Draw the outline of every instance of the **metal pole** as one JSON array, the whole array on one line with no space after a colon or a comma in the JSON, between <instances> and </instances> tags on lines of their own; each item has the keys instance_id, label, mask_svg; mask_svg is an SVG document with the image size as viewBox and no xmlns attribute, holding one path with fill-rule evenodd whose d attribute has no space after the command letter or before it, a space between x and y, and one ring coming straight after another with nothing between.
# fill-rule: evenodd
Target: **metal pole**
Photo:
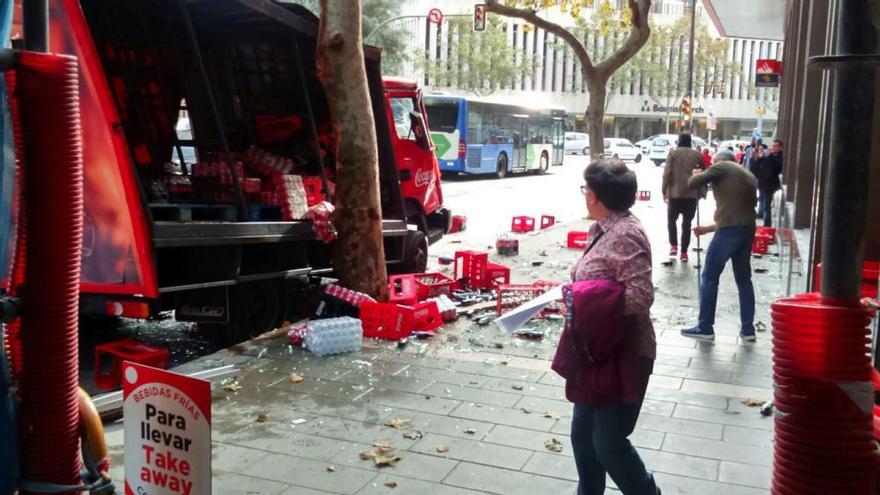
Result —
<instances>
[{"instance_id":1,"label":"metal pole","mask_svg":"<svg viewBox=\"0 0 880 495\"><path fill-rule=\"evenodd\" d=\"M821 295L838 299L858 299L860 293L866 223L870 157L872 139L876 68L846 62L838 64L833 94L830 149L831 154L825 183L824 210L824 229L822 241L822 262ZM867 0L848 0L838 2L837 42L839 55L864 55L877 53L878 30L872 23L874 2Z\"/></svg>"},{"instance_id":2,"label":"metal pole","mask_svg":"<svg viewBox=\"0 0 880 495\"><path fill-rule=\"evenodd\" d=\"M693 71L694 57L695 35L696 0L691 0L691 7L690 32L689 42L688 63L688 70L687 97L693 106ZM683 127L685 131L692 131L693 125L693 114L691 114Z\"/></svg>"},{"instance_id":3,"label":"metal pole","mask_svg":"<svg viewBox=\"0 0 880 495\"><path fill-rule=\"evenodd\" d=\"M314 113L312 106L310 93L308 89L308 84L305 75L305 71L298 41L294 38L293 47L298 78L300 84L300 88L304 97L309 128L313 138L320 168L322 188L322 193L327 200L332 203L334 199L330 197L326 167L322 154L321 144Z\"/></svg>"},{"instance_id":4,"label":"metal pole","mask_svg":"<svg viewBox=\"0 0 880 495\"><path fill-rule=\"evenodd\" d=\"M22 3L23 14L24 44L25 49L29 51L42 52L48 52L49 44L49 39L48 16L49 18L48 0L27 0Z\"/></svg>"}]
</instances>

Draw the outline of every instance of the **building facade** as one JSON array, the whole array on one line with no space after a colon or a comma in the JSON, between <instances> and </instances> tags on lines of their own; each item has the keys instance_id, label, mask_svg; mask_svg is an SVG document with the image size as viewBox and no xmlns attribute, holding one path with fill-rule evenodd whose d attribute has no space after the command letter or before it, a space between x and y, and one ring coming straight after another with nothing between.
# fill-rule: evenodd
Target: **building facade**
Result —
<instances>
[{"instance_id":1,"label":"building facade","mask_svg":"<svg viewBox=\"0 0 880 495\"><path fill-rule=\"evenodd\" d=\"M728 38L727 60L718 63L732 63L741 69L738 74L717 73L707 68L701 78L711 82L700 89L695 87L693 104L695 133L708 138L710 119L717 124L712 136L721 139L747 138L759 126L767 137L774 135L779 104L779 91L775 88L754 88L755 64L758 59L782 59L781 33L778 39ZM516 56L536 61L532 70L515 81L498 81L492 95L562 106L570 114L569 125L580 127L587 104L587 88L581 76L578 62L554 35L538 28L533 28L516 19L502 19L505 34ZM424 73L426 62L451 58L458 34L448 19L472 16L473 2L453 0L441 3L445 21L437 25L428 21L427 14L436 4L421 0L409 0L401 10L408 17L398 20L409 34L407 53L410 57L399 75L420 80L429 90L454 94L466 93L453 84L440 84ZM636 140L665 131L676 132L675 123L682 94L658 100L649 96L649 82L645 77L634 76L633 81L610 90L606 112L606 134ZM651 17L654 23L671 23L689 12L684 0L657 0L652 4ZM680 78L686 70L687 34L685 30L669 53L671 70ZM706 25L712 38L722 38L707 11L699 0L697 10L698 20ZM584 31L587 46L599 50L612 41L607 37ZM573 24L571 17L552 8L544 14L552 21ZM624 1L613 1L614 8L621 8ZM590 9L584 9L582 16L592 16Z\"/></svg>"}]
</instances>

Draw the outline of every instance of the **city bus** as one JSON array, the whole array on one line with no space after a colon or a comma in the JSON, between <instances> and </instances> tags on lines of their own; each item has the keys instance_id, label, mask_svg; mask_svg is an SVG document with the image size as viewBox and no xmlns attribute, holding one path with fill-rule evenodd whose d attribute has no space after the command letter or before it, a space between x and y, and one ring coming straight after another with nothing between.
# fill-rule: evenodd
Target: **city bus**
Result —
<instances>
[{"instance_id":1,"label":"city bus","mask_svg":"<svg viewBox=\"0 0 880 495\"><path fill-rule=\"evenodd\" d=\"M503 100L455 96L429 95L424 99L431 135L436 147L440 171L445 175L464 173L474 175L493 174L500 179L511 173L534 172L541 174L546 173L551 165L562 165L564 150L564 109L560 107L529 107Z\"/></svg>"}]
</instances>

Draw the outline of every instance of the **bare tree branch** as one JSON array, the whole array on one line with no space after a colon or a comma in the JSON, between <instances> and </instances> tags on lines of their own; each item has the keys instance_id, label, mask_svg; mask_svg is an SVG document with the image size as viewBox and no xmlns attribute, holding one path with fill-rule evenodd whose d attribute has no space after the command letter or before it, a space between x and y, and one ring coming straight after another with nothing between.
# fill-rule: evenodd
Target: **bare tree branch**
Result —
<instances>
[{"instance_id":1,"label":"bare tree branch","mask_svg":"<svg viewBox=\"0 0 880 495\"><path fill-rule=\"evenodd\" d=\"M522 19L559 37L566 41L580 61L582 74L587 79L592 79L596 74L596 68L593 64L589 54L586 50L582 41L577 38L572 32L560 25L546 20L540 17L535 9L516 8L501 4L498 0L486 0L486 10L503 16ZM647 1L650 6L650 0L641 0ZM648 17L645 16L645 23Z\"/></svg>"},{"instance_id":2,"label":"bare tree branch","mask_svg":"<svg viewBox=\"0 0 880 495\"><path fill-rule=\"evenodd\" d=\"M648 15L651 4L651 0L628 0L628 4L631 14L630 18L631 30L629 35L625 42L609 57L603 61L596 67L596 71L607 78L637 53L648 40L650 36L650 27L648 21Z\"/></svg>"}]
</instances>

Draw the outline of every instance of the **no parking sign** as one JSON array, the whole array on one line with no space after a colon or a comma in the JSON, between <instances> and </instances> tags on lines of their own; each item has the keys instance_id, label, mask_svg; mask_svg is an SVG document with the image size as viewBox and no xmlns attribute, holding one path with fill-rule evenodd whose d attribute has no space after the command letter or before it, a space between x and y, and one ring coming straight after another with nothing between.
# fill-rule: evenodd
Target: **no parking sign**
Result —
<instances>
[{"instance_id":1,"label":"no parking sign","mask_svg":"<svg viewBox=\"0 0 880 495\"><path fill-rule=\"evenodd\" d=\"M211 447L210 384L206 381L151 367L125 362L123 366L123 393L125 476L125 495L209 495L211 491Z\"/></svg>"}]
</instances>

